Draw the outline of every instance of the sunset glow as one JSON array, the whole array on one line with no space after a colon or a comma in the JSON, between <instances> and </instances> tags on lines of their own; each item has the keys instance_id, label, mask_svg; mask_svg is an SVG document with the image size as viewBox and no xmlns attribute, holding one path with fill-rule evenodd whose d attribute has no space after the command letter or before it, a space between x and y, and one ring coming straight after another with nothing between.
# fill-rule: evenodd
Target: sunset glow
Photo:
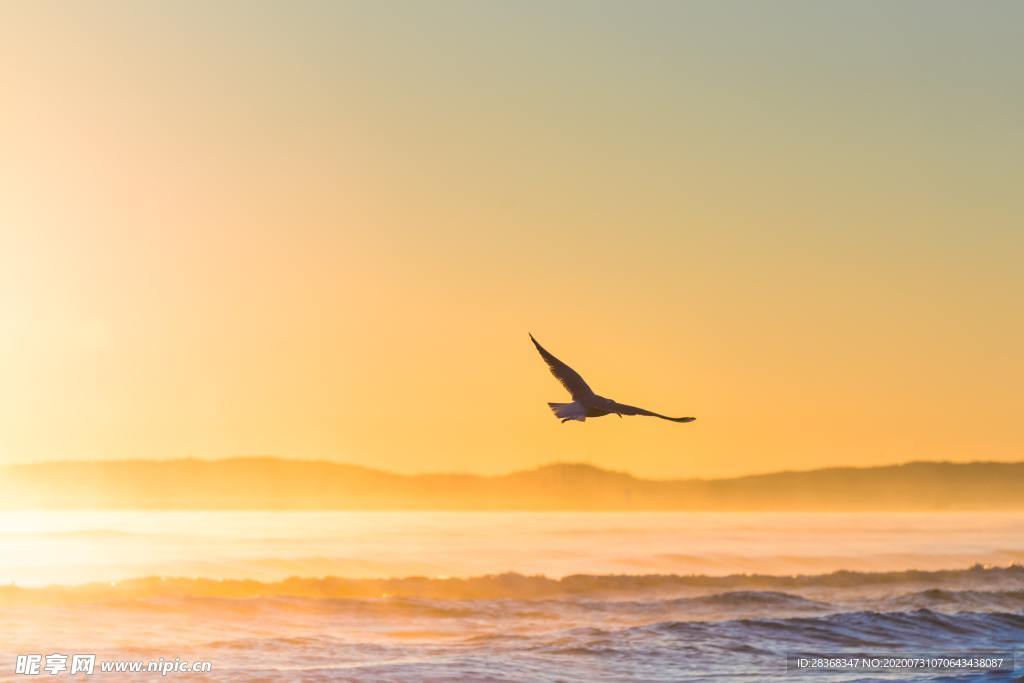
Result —
<instances>
[{"instance_id":1,"label":"sunset glow","mask_svg":"<svg viewBox=\"0 0 1024 683\"><path fill-rule=\"evenodd\" d=\"M1024 172L1024 3L1007 1L505 0L5 0L0 3L0 642L0 683L32 679L228 683L564 683L1024 681Z\"/></svg>"},{"instance_id":2,"label":"sunset glow","mask_svg":"<svg viewBox=\"0 0 1024 683\"><path fill-rule=\"evenodd\" d=\"M262 4L241 16L196 3L32 3L8 3L0 10L1 76L7 93L0 119L0 368L0 458L7 462L83 458L267 455L325 458L405 472L446 471L503 472L557 460L583 460L648 476L719 476L780 469L932 459L1020 459L1024 427L1019 412L1024 337L1020 177L1022 86L1016 22L954 4L931 5L928 25L916 21L909 5L833 4L792 18L793 4L748 6L742 16L719 4L596 8L571 2L540 23L541 5L453 3L408 8L403 21L370 3ZM543 404L564 397L529 347L529 330L621 401L642 396L654 409L700 416L686 431L635 419L560 426Z\"/></svg>"}]
</instances>

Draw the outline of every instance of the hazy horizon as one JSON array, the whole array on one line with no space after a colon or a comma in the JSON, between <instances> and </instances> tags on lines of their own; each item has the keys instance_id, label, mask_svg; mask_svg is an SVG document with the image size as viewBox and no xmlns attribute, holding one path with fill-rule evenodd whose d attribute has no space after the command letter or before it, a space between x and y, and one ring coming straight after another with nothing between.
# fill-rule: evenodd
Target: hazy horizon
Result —
<instances>
[{"instance_id":1,"label":"hazy horizon","mask_svg":"<svg viewBox=\"0 0 1024 683\"><path fill-rule=\"evenodd\" d=\"M266 454L235 454L218 456L187 455L177 456L146 456L130 457L116 456L85 458L54 457L50 459L24 460L13 459L0 464L0 468L9 465L41 465L86 463L153 462L196 461L210 463L244 460L267 460L302 463L318 463L356 467L399 476L413 477L436 475L461 475L490 478L560 466L579 467L588 467L611 473L625 474L634 478L656 481L697 479L712 480L754 477L774 474L815 472L823 470L844 469L858 470L899 467L918 464L941 464L974 465L996 464L1017 465L1024 464L1024 458L1017 460L1005 460L978 458L966 459L938 459L918 458L875 464L831 464L818 467L771 469L743 472L721 476L647 476L631 470L627 467L605 467L592 462L577 460L556 459L499 471L483 471L444 469L409 471L328 457L307 457Z\"/></svg>"},{"instance_id":2,"label":"hazy horizon","mask_svg":"<svg viewBox=\"0 0 1024 683\"><path fill-rule=\"evenodd\" d=\"M76 461L0 466L0 508L10 510L215 510L482 511L600 511L617 512L660 511L821 511L902 512L1003 511L1024 509L1019 490L1024 484L1024 463L980 463L920 462L894 466L785 471L734 478L646 479L585 464L560 463L493 476L462 473L399 474L358 465L320 461L261 458L237 458L216 460L186 459L164 460Z\"/></svg>"}]
</instances>

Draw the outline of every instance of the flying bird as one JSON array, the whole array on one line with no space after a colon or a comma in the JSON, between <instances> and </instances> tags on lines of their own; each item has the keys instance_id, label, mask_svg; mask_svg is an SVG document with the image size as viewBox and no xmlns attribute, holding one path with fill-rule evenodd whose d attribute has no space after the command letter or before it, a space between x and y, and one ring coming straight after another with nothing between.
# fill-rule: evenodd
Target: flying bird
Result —
<instances>
[{"instance_id":1,"label":"flying bird","mask_svg":"<svg viewBox=\"0 0 1024 683\"><path fill-rule=\"evenodd\" d=\"M595 394L579 374L542 347L530 333L530 338L552 373L572 396L573 401L569 403L548 402L549 406L553 412L563 423L570 420L584 421L588 417L598 417L616 413L620 418L624 415L634 415L651 416L676 422L692 422L697 418L691 417L674 418L633 406L619 403L614 400Z\"/></svg>"}]
</instances>

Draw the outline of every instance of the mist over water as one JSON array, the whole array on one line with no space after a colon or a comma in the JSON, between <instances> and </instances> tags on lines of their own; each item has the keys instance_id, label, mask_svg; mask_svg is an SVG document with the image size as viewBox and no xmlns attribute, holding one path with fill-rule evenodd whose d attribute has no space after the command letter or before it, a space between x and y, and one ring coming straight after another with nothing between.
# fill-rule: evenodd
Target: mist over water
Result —
<instances>
[{"instance_id":1,"label":"mist over water","mask_svg":"<svg viewBox=\"0 0 1024 683\"><path fill-rule=\"evenodd\" d=\"M829 572L838 570L877 571L962 568L974 564L1005 565L1024 561L1024 515L1017 513L726 513L339 512L12 511L0 514L0 581L23 585L68 584L125 579L151 575L279 581L291 576L337 576L355 578L470 576L508 572L557 578L571 574L660 573L720 575L738 573L784 574Z\"/></svg>"},{"instance_id":2,"label":"mist over water","mask_svg":"<svg viewBox=\"0 0 1024 683\"><path fill-rule=\"evenodd\" d=\"M692 513L7 512L0 522L0 607L0 660L12 664L0 671L0 680L14 680L13 661L17 653L94 652L107 657L209 659L215 664L212 674L179 680L554 681L802 680L807 674L786 673L786 655L795 652L919 652L1015 650L1024 663L1024 566L1024 520L1017 514L983 513L886 514ZM892 678L923 680L978 680L924 672ZM819 677L815 680L881 680L883 676L852 673ZM999 672L986 680L1012 680L1012 674Z\"/></svg>"}]
</instances>

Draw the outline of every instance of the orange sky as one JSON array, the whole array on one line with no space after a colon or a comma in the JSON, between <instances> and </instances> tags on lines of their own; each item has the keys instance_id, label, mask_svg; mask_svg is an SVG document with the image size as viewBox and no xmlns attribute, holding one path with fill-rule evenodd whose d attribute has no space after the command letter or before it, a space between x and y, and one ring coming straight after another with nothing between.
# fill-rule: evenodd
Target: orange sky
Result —
<instances>
[{"instance_id":1,"label":"orange sky","mask_svg":"<svg viewBox=\"0 0 1024 683\"><path fill-rule=\"evenodd\" d=\"M885 11L867 3L646 5L450 3L376 7L371 3L228 4L30 3L0 7L0 84L0 460L270 454L334 459L406 472L449 470L500 472L557 460L580 460L650 476L713 476L791 468L877 464L914 459L1022 459L1024 382L1022 132L1021 5L902 3ZM698 416L691 426L638 418L560 425L544 404L565 397L528 342L528 330L608 396L670 414Z\"/></svg>"}]
</instances>

